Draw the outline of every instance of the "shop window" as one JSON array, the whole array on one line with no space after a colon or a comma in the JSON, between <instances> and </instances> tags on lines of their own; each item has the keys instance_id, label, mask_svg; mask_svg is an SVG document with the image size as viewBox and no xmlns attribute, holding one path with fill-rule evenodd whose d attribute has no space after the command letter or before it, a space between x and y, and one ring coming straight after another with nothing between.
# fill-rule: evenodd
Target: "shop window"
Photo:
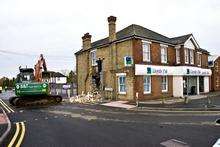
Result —
<instances>
[{"instance_id":1,"label":"shop window","mask_svg":"<svg viewBox=\"0 0 220 147\"><path fill-rule=\"evenodd\" d=\"M145 41L142 41L143 55L143 61L145 61L150 62L150 43Z\"/></svg>"},{"instance_id":2,"label":"shop window","mask_svg":"<svg viewBox=\"0 0 220 147\"><path fill-rule=\"evenodd\" d=\"M168 80L167 76L162 76L161 81L161 86L162 92L167 92L168 90Z\"/></svg>"},{"instance_id":3,"label":"shop window","mask_svg":"<svg viewBox=\"0 0 220 147\"><path fill-rule=\"evenodd\" d=\"M144 94L152 93L151 92L151 76L144 76Z\"/></svg>"},{"instance_id":4,"label":"shop window","mask_svg":"<svg viewBox=\"0 0 220 147\"><path fill-rule=\"evenodd\" d=\"M161 47L161 63L167 63L167 48L165 47Z\"/></svg>"},{"instance_id":5,"label":"shop window","mask_svg":"<svg viewBox=\"0 0 220 147\"><path fill-rule=\"evenodd\" d=\"M125 75L121 75L119 76L118 77L118 86L119 94L126 94L126 79Z\"/></svg>"},{"instance_id":6,"label":"shop window","mask_svg":"<svg viewBox=\"0 0 220 147\"><path fill-rule=\"evenodd\" d=\"M190 64L194 64L194 51L192 50L190 50Z\"/></svg>"},{"instance_id":7,"label":"shop window","mask_svg":"<svg viewBox=\"0 0 220 147\"><path fill-rule=\"evenodd\" d=\"M188 49L185 49L184 51L185 59L185 63L187 63L188 65L189 61L189 53Z\"/></svg>"},{"instance_id":8,"label":"shop window","mask_svg":"<svg viewBox=\"0 0 220 147\"><path fill-rule=\"evenodd\" d=\"M179 64L180 62L180 49L176 49L176 63Z\"/></svg>"},{"instance_id":9,"label":"shop window","mask_svg":"<svg viewBox=\"0 0 220 147\"><path fill-rule=\"evenodd\" d=\"M96 50L94 50L90 52L91 58L91 62L92 66L96 66L97 64L96 59L97 61L96 54Z\"/></svg>"}]
</instances>

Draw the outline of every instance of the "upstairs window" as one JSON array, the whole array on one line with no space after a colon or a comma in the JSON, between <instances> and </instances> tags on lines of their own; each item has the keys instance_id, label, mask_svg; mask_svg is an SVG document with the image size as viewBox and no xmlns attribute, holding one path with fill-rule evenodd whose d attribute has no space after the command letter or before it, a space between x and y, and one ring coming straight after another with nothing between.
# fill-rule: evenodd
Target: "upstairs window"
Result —
<instances>
[{"instance_id":1,"label":"upstairs window","mask_svg":"<svg viewBox=\"0 0 220 147\"><path fill-rule=\"evenodd\" d=\"M167 63L167 47L162 46L161 49L161 63Z\"/></svg>"},{"instance_id":2,"label":"upstairs window","mask_svg":"<svg viewBox=\"0 0 220 147\"><path fill-rule=\"evenodd\" d=\"M150 42L142 41L143 55L143 61L151 62L150 61Z\"/></svg>"},{"instance_id":3,"label":"upstairs window","mask_svg":"<svg viewBox=\"0 0 220 147\"><path fill-rule=\"evenodd\" d=\"M189 53L188 49L185 49L184 51L185 59L185 63L187 63L188 65L189 61Z\"/></svg>"},{"instance_id":4,"label":"upstairs window","mask_svg":"<svg viewBox=\"0 0 220 147\"><path fill-rule=\"evenodd\" d=\"M190 50L190 64L194 64L194 51L192 50Z\"/></svg>"},{"instance_id":5,"label":"upstairs window","mask_svg":"<svg viewBox=\"0 0 220 147\"><path fill-rule=\"evenodd\" d=\"M180 62L180 49L176 49L176 63L179 64Z\"/></svg>"},{"instance_id":6,"label":"upstairs window","mask_svg":"<svg viewBox=\"0 0 220 147\"><path fill-rule=\"evenodd\" d=\"M96 54L96 50L94 50L90 52L91 58L91 62L92 66L96 66L97 64L96 59L97 61Z\"/></svg>"},{"instance_id":7,"label":"upstairs window","mask_svg":"<svg viewBox=\"0 0 220 147\"><path fill-rule=\"evenodd\" d=\"M197 62L198 66L201 66L201 53L198 52L197 55Z\"/></svg>"}]
</instances>

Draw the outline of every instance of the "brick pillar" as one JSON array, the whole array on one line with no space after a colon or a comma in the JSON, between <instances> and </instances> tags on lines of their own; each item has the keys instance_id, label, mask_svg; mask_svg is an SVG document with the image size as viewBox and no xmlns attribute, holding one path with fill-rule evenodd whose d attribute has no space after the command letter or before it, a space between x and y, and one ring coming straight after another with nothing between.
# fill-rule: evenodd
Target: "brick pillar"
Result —
<instances>
[{"instance_id":1,"label":"brick pillar","mask_svg":"<svg viewBox=\"0 0 220 147\"><path fill-rule=\"evenodd\" d=\"M109 56L110 58L109 63L110 61L109 65L111 66L110 70L111 68L111 87L114 89L113 96L115 99L117 95L116 94L116 85L117 87L116 82L117 78L115 73L117 69L117 54L116 43L114 42L117 38L116 37L116 20L117 18L113 16L109 16L107 20L108 20L109 37L109 44L110 42L109 49Z\"/></svg>"}]
</instances>

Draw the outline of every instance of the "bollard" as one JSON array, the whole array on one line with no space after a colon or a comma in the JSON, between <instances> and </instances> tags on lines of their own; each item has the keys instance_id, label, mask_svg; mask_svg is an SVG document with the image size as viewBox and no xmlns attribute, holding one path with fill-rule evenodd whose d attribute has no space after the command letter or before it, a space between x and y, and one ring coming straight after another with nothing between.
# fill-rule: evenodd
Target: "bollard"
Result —
<instances>
[{"instance_id":1,"label":"bollard","mask_svg":"<svg viewBox=\"0 0 220 147\"><path fill-rule=\"evenodd\" d=\"M207 102L209 106L211 103L211 101L210 96L207 96Z\"/></svg>"},{"instance_id":2,"label":"bollard","mask_svg":"<svg viewBox=\"0 0 220 147\"><path fill-rule=\"evenodd\" d=\"M162 97L162 103L164 106L165 102L165 97Z\"/></svg>"},{"instance_id":3,"label":"bollard","mask_svg":"<svg viewBox=\"0 0 220 147\"><path fill-rule=\"evenodd\" d=\"M69 90L68 88L67 93L68 98L70 98L70 88Z\"/></svg>"},{"instance_id":4,"label":"bollard","mask_svg":"<svg viewBox=\"0 0 220 147\"><path fill-rule=\"evenodd\" d=\"M139 107L139 94L140 93L136 92L136 106Z\"/></svg>"},{"instance_id":5,"label":"bollard","mask_svg":"<svg viewBox=\"0 0 220 147\"><path fill-rule=\"evenodd\" d=\"M188 104L188 97L186 95L184 98L184 103L187 104Z\"/></svg>"}]
</instances>

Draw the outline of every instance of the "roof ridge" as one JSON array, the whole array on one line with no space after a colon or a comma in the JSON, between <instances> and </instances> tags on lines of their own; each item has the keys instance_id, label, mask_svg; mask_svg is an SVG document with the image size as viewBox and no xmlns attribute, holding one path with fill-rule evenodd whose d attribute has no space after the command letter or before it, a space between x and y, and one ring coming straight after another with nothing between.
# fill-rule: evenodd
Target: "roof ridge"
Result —
<instances>
[{"instance_id":1,"label":"roof ridge","mask_svg":"<svg viewBox=\"0 0 220 147\"><path fill-rule=\"evenodd\" d=\"M190 36L194 34L190 33L188 34L183 35L170 38L171 39L173 39L183 37L190 35Z\"/></svg>"},{"instance_id":2,"label":"roof ridge","mask_svg":"<svg viewBox=\"0 0 220 147\"><path fill-rule=\"evenodd\" d=\"M134 24L136 26L141 27L147 30L162 36L168 38L166 39L170 39L170 38L164 35L152 30L140 25Z\"/></svg>"}]
</instances>

